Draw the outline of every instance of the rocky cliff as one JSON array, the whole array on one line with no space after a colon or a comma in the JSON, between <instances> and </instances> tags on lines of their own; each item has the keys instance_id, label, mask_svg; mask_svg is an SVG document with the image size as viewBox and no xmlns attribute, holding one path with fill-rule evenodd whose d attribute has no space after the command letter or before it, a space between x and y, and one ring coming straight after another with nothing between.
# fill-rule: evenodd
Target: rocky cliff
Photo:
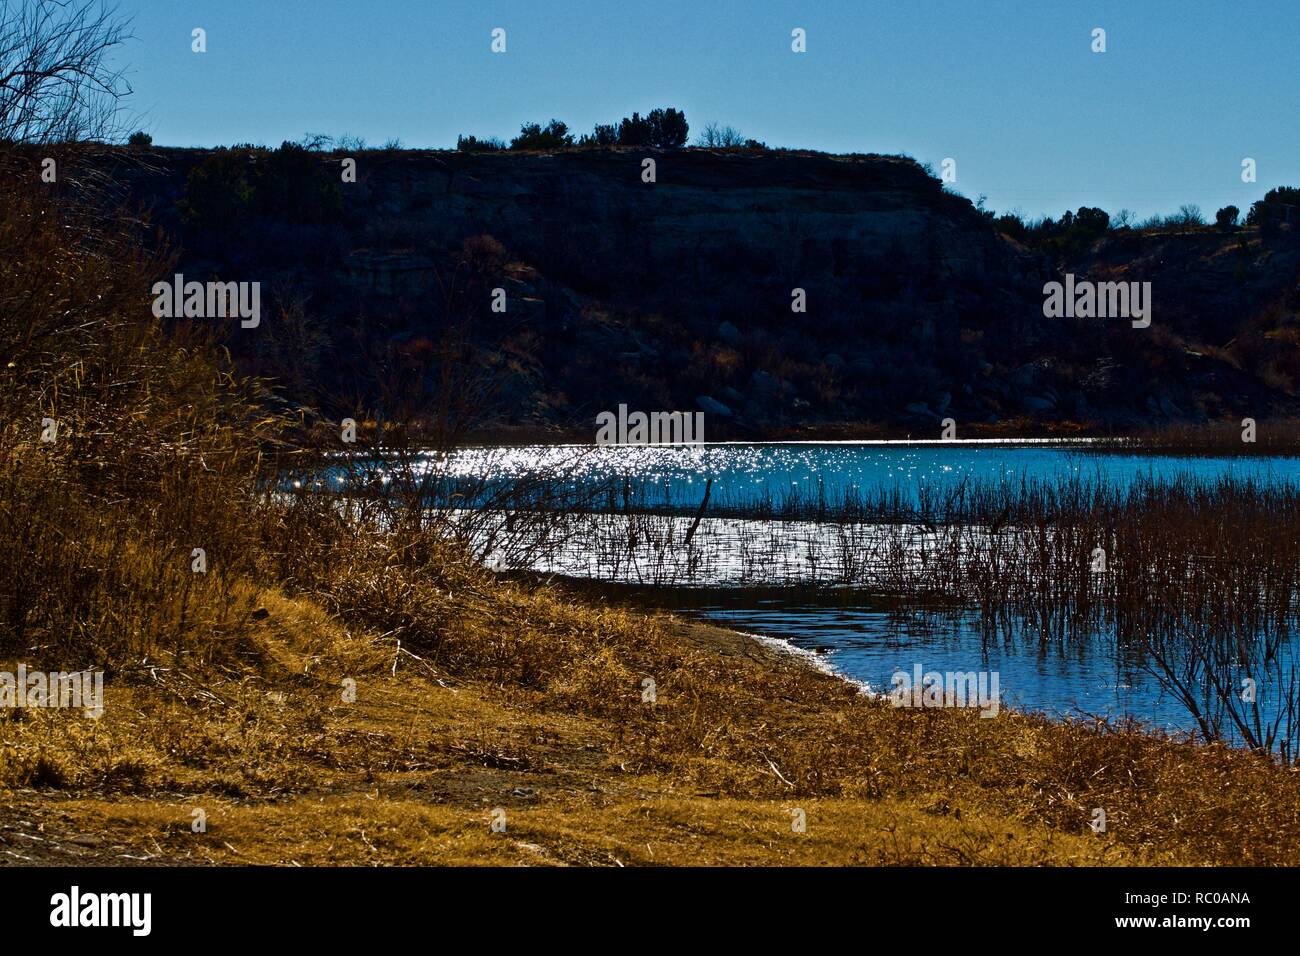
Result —
<instances>
[{"instance_id":1,"label":"rocky cliff","mask_svg":"<svg viewBox=\"0 0 1300 956\"><path fill-rule=\"evenodd\" d=\"M231 334L231 345L253 367L283 379L288 396L335 414L382 409L396 394L431 401L450 361L471 363L493 381L473 394L474 426L586 427L602 409L705 410L712 436L774 434L800 428L830 434L874 424L926 435L945 416L970 427L1015 421L1026 430L1070 423L1122 429L1170 419L1294 413L1298 245L1289 230L1267 242L1251 231L1112 232L1067 262L1024 248L997 231L989 218L907 158L754 151L607 149L541 153L363 152L349 180L342 155L239 149L229 151L157 150L135 155L113 173L133 201L152 207L151 222L179 245L178 268L187 278L262 281L271 313L257 330ZM1138 330L1122 319L1044 318L1042 284L1068 271L1092 278L1152 282L1153 325ZM444 347L453 330L458 350Z\"/></svg>"}]
</instances>

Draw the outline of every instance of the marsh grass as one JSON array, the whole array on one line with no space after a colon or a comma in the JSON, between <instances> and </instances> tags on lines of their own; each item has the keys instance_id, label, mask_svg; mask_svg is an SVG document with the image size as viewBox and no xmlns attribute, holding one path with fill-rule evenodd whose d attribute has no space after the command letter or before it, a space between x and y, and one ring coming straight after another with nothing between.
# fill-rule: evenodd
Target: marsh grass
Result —
<instances>
[{"instance_id":1,"label":"marsh grass","mask_svg":"<svg viewBox=\"0 0 1300 956\"><path fill-rule=\"evenodd\" d=\"M1138 477L1125 486L1076 475L1058 480L978 481L906 495L900 489L809 500L796 490L778 502L760 501L747 511L722 502L721 514L698 522L683 515L632 508L570 515L580 546L544 568L569 574L638 584L696 586L724 583L734 587L836 587L857 589L900 602L949 604L957 614L975 608L986 639L1027 634L1042 646L1064 648L1105 636L1117 658L1151 673L1184 707L1206 740L1231 740L1294 760L1300 740L1300 694L1293 641L1300 619L1300 489L1289 483L1231 478L1208 479ZM1254 681L1254 699L1244 693L1246 680Z\"/></svg>"},{"instance_id":2,"label":"marsh grass","mask_svg":"<svg viewBox=\"0 0 1300 956\"><path fill-rule=\"evenodd\" d=\"M1154 454L1175 456L1294 457L1300 450L1300 423L1287 419L1276 420L1261 417L1254 421L1253 441L1244 440L1246 429L1242 421L1214 421L1197 424L1171 424L1156 428L1143 429L1124 435L1108 435L1091 439L1087 447L1088 453L1109 454Z\"/></svg>"}]
</instances>

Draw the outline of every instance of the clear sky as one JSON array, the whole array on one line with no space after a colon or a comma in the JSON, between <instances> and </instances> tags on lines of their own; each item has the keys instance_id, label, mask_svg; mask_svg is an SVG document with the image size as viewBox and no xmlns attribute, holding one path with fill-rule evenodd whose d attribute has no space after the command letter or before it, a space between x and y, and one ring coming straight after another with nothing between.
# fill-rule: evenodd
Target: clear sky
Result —
<instances>
[{"instance_id":1,"label":"clear sky","mask_svg":"<svg viewBox=\"0 0 1300 956\"><path fill-rule=\"evenodd\" d=\"M376 145L396 136L408 147L452 147L459 132L510 138L524 121L560 118L577 131L660 105L684 109L694 135L711 120L773 145L847 152L902 152L938 167L946 156L957 160L957 191L973 198L985 193L991 208L1039 215L1087 204L1149 216L1194 201L1210 216L1221 205L1245 206L1276 184L1300 185L1300 0L749 0L184 0L119 0L135 37L116 55L135 91L129 102L135 121L162 145L211 145L250 142L274 145L310 132L359 135ZM1258 163L1258 182L1242 183L1241 161L1248 156ZM207 53L191 53L191 29L206 29ZM807 31L807 53L791 52L791 29ZM506 53L491 53L491 30L506 29ZM1092 30L1105 29L1107 52L1093 53Z\"/></svg>"}]
</instances>

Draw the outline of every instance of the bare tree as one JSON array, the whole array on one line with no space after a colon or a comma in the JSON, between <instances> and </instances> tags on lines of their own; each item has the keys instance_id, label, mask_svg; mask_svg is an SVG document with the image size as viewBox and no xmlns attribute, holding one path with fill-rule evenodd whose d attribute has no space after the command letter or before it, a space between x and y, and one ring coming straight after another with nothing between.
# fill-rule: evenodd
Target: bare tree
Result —
<instances>
[{"instance_id":1,"label":"bare tree","mask_svg":"<svg viewBox=\"0 0 1300 956\"><path fill-rule=\"evenodd\" d=\"M709 148L731 148L744 146L746 141L742 133L733 127L729 126L720 126L716 123L709 123L697 139L697 146Z\"/></svg>"},{"instance_id":2,"label":"bare tree","mask_svg":"<svg viewBox=\"0 0 1300 956\"><path fill-rule=\"evenodd\" d=\"M116 124L119 100L131 91L121 71L109 65L109 52L127 38L127 24L114 7L98 0L0 0L0 142L39 144L65 143L108 138L120 132Z\"/></svg>"},{"instance_id":3,"label":"bare tree","mask_svg":"<svg viewBox=\"0 0 1300 956\"><path fill-rule=\"evenodd\" d=\"M1175 224L1183 227L1204 225L1205 220L1199 205L1193 204L1184 204L1172 218Z\"/></svg>"}]
</instances>

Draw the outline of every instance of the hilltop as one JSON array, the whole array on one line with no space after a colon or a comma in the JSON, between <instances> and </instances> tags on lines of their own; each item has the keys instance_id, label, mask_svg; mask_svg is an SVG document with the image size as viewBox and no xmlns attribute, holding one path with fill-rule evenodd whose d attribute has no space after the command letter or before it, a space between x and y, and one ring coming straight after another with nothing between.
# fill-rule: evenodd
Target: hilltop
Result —
<instances>
[{"instance_id":1,"label":"hilltop","mask_svg":"<svg viewBox=\"0 0 1300 956\"><path fill-rule=\"evenodd\" d=\"M1294 416L1300 360L1300 243L1292 230L1201 226L1108 229L1091 241L1035 249L1006 234L995 219L906 157L737 149L659 150L639 147L484 153L394 150L356 152L356 182L343 182L343 155L287 146L277 150L120 149L108 160L129 201L149 207L151 225L178 245L177 269L188 278L262 281L273 315L254 335L230 334L230 346L253 370L282 380L286 396L334 417L377 410L381 394L432 392L449 336L490 383L468 415L470 428L584 433L602 409L706 409L711 437L937 431L943 416L975 429L1127 431L1160 423ZM1043 285L1068 273L1099 280L1151 282L1153 314L1150 328L1134 329L1127 320L1045 319ZM496 288L505 289L505 313L491 311ZM655 160L655 183L642 181L646 158ZM791 310L799 288L807 311Z\"/></svg>"}]
</instances>

